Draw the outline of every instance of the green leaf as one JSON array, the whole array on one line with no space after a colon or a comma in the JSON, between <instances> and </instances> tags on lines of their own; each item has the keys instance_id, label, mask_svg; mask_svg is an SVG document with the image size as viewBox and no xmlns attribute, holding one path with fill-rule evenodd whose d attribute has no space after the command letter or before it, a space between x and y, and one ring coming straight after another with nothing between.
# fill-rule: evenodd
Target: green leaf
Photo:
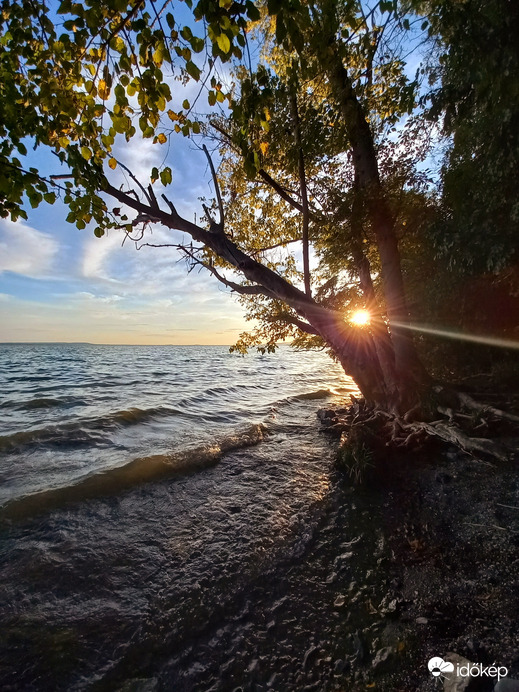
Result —
<instances>
[{"instance_id":1,"label":"green leaf","mask_svg":"<svg viewBox=\"0 0 519 692\"><path fill-rule=\"evenodd\" d=\"M185 68L187 72L191 77L197 81L199 80L201 72L199 68L196 66L197 65L190 60L186 62Z\"/></svg>"},{"instance_id":2,"label":"green leaf","mask_svg":"<svg viewBox=\"0 0 519 692\"><path fill-rule=\"evenodd\" d=\"M99 238L103 237L105 233L104 229L98 226L94 230L94 235L98 238Z\"/></svg>"},{"instance_id":3,"label":"green leaf","mask_svg":"<svg viewBox=\"0 0 519 692\"><path fill-rule=\"evenodd\" d=\"M246 4L247 12L250 21L258 21L261 17L260 11L252 0L248 0Z\"/></svg>"},{"instance_id":4,"label":"green leaf","mask_svg":"<svg viewBox=\"0 0 519 692\"><path fill-rule=\"evenodd\" d=\"M166 186L172 182L172 173L171 168L167 167L160 172L160 177L161 183L165 186Z\"/></svg>"}]
</instances>

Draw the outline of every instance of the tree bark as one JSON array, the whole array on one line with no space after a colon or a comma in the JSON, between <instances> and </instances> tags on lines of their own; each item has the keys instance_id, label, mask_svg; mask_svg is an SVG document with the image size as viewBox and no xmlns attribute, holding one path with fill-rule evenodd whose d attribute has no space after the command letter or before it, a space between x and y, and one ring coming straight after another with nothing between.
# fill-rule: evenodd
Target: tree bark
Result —
<instances>
[{"instance_id":1,"label":"tree bark","mask_svg":"<svg viewBox=\"0 0 519 692\"><path fill-rule=\"evenodd\" d=\"M329 78L341 110L350 143L358 191L363 197L367 206L368 216L375 235L381 264L381 272L394 356L394 364L403 407L412 403L413 398L417 398L419 388L429 380L419 359L411 337L398 325L407 324L409 320L394 220L381 185L373 136L361 105L337 49L333 51L333 57L329 63Z\"/></svg>"}]
</instances>

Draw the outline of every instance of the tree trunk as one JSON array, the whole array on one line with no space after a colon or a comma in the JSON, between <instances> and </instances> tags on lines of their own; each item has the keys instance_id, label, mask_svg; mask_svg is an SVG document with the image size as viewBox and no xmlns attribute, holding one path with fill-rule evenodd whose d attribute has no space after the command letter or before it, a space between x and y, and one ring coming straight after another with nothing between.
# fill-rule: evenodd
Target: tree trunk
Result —
<instances>
[{"instance_id":1,"label":"tree trunk","mask_svg":"<svg viewBox=\"0 0 519 692\"><path fill-rule=\"evenodd\" d=\"M261 294L286 303L306 321L298 320L299 326L313 334L317 334L328 344L347 374L353 378L368 403L397 413L416 402L416 388L408 386L411 381L396 377L388 365L391 361L391 352L375 330L373 334L368 330L355 328L347 324L342 313L324 307L272 270L246 254L221 230L209 231L181 217L170 202L170 213L160 208L157 203L148 204L108 184L105 188L106 193L137 211L140 215L162 224L169 228L182 231L190 235L194 240L203 244L239 271L249 283L243 286L226 280L213 268L213 273L228 287L245 294ZM385 357L380 359L381 345L386 350Z\"/></svg>"},{"instance_id":2,"label":"tree trunk","mask_svg":"<svg viewBox=\"0 0 519 692\"><path fill-rule=\"evenodd\" d=\"M349 76L340 59L340 51L336 50L329 66L329 76L343 116L352 152L357 187L356 194L362 195L367 207L369 220L375 235L381 264L381 270L387 314L389 321L394 360L395 374L401 394L400 407L404 408L413 404L413 399L418 399L421 388L430 381L419 359L411 337L406 329L399 326L408 324L408 313L401 267L401 263L394 221L381 185L373 137L362 107L358 100Z\"/></svg>"}]
</instances>

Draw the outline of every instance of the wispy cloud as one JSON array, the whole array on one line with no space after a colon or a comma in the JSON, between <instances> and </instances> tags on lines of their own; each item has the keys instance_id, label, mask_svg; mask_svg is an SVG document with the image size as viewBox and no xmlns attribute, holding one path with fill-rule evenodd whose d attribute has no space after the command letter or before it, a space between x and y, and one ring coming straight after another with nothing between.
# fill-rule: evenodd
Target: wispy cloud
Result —
<instances>
[{"instance_id":1,"label":"wispy cloud","mask_svg":"<svg viewBox=\"0 0 519 692\"><path fill-rule=\"evenodd\" d=\"M33 278L42 278L48 276L52 269L59 250L59 244L57 240L48 234L37 230L22 222L13 222L2 218L0 222L0 273L9 271Z\"/></svg>"}]
</instances>

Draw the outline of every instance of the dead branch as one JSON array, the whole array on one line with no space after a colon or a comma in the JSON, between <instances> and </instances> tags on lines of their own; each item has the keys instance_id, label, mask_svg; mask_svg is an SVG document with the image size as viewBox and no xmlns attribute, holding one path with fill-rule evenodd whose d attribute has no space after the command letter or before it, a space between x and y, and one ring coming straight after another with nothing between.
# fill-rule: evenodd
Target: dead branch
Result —
<instances>
[{"instance_id":1,"label":"dead branch","mask_svg":"<svg viewBox=\"0 0 519 692\"><path fill-rule=\"evenodd\" d=\"M133 180L143 193L147 201L152 209L156 208L158 209L157 201L153 193L150 194L144 187L130 169L124 164L117 159L117 164L124 170L126 171L132 180Z\"/></svg>"},{"instance_id":2,"label":"dead branch","mask_svg":"<svg viewBox=\"0 0 519 692\"><path fill-rule=\"evenodd\" d=\"M513 422L519 423L519 416L495 408L478 402L473 399L468 394L461 392L457 392L460 403L468 409L480 413L484 413L491 414L496 417Z\"/></svg>"},{"instance_id":3,"label":"dead branch","mask_svg":"<svg viewBox=\"0 0 519 692\"><path fill-rule=\"evenodd\" d=\"M202 147L208 161L209 165L215 188L215 194L216 194L219 212L219 220L218 224L214 224L219 232L223 233L224 227L224 210L223 203L221 195L220 187L217 176L212 159L204 143L203 147ZM208 213L206 210L206 214ZM211 218L209 215L209 219Z\"/></svg>"}]
</instances>

